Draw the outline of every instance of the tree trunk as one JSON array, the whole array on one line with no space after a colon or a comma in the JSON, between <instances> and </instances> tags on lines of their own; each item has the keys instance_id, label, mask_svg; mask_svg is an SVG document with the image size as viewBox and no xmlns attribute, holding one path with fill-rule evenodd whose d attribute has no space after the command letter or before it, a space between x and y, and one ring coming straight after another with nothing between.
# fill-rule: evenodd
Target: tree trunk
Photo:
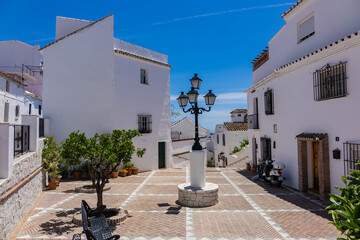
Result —
<instances>
[{"instance_id":1,"label":"tree trunk","mask_svg":"<svg viewBox=\"0 0 360 240\"><path fill-rule=\"evenodd\" d=\"M103 204L103 187L99 187L101 188L96 188L97 196L97 208L101 207Z\"/></svg>"}]
</instances>

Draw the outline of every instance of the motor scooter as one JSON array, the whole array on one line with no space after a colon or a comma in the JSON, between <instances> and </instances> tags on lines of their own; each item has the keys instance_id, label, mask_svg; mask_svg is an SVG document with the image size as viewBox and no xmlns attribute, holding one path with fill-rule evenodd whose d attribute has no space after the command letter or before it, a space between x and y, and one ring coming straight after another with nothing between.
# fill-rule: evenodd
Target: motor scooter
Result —
<instances>
[{"instance_id":1,"label":"motor scooter","mask_svg":"<svg viewBox=\"0 0 360 240\"><path fill-rule=\"evenodd\" d=\"M285 179L283 176L283 170L285 166L282 162L278 162L273 160L268 159L264 161L259 160L258 161L259 163L257 167L257 172L260 179L262 179L267 182L271 182L271 184L281 187L282 184Z\"/></svg>"}]
</instances>

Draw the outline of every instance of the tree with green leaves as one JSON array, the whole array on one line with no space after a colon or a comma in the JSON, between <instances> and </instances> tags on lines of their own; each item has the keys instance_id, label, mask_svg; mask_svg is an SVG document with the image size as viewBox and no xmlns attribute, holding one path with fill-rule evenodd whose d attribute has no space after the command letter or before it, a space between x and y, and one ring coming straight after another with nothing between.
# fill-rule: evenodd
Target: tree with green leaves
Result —
<instances>
[{"instance_id":1,"label":"tree with green leaves","mask_svg":"<svg viewBox=\"0 0 360 240\"><path fill-rule=\"evenodd\" d=\"M88 139L87 150L85 154L85 162L88 166L90 175L95 187L97 195L97 207L101 207L103 204L103 190L105 185L108 181L109 177L112 173L120 164L124 164L130 162L135 151L138 157L142 157L147 149L141 148L135 149L133 142L133 138L142 136L137 130L114 130L111 134L104 133L103 135L95 134L95 136ZM101 169L107 169L105 177L101 173Z\"/></svg>"},{"instance_id":2,"label":"tree with green leaves","mask_svg":"<svg viewBox=\"0 0 360 240\"><path fill-rule=\"evenodd\" d=\"M63 159L63 164L65 164L65 166L71 166L79 168L81 163L81 160L84 156L87 150L88 141L86 137L85 133L80 133L79 129L78 131L73 132L69 134L69 136L62 141L61 142L62 148L61 155Z\"/></svg>"},{"instance_id":3,"label":"tree with green leaves","mask_svg":"<svg viewBox=\"0 0 360 240\"><path fill-rule=\"evenodd\" d=\"M332 216L333 221L332 223L341 233L346 235L346 238L337 238L343 240L351 240L360 239L360 170L351 170L350 174L346 177L343 175L341 179L344 184L344 187L334 187L342 193L340 195L334 194L330 194L330 200L332 204L326 208Z\"/></svg>"},{"instance_id":4,"label":"tree with green leaves","mask_svg":"<svg viewBox=\"0 0 360 240\"><path fill-rule=\"evenodd\" d=\"M235 146L232 153L234 154L241 151L245 146L249 145L249 140L247 136L246 138L244 138L241 142L240 140L240 145L239 147Z\"/></svg>"}]
</instances>

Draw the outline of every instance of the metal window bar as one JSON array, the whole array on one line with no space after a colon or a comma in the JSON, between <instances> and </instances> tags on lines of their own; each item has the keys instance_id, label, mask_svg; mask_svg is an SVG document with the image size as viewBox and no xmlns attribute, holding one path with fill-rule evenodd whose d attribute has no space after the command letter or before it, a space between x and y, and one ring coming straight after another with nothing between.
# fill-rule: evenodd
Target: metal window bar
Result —
<instances>
[{"instance_id":1,"label":"metal window bar","mask_svg":"<svg viewBox=\"0 0 360 240\"><path fill-rule=\"evenodd\" d=\"M39 118L39 137L44 137L44 119L43 118Z\"/></svg>"},{"instance_id":2,"label":"metal window bar","mask_svg":"<svg viewBox=\"0 0 360 240\"><path fill-rule=\"evenodd\" d=\"M314 98L315 101L318 101L347 96L347 85L346 66L346 62L340 62L339 64L332 66L328 64L322 68L313 73Z\"/></svg>"},{"instance_id":3,"label":"metal window bar","mask_svg":"<svg viewBox=\"0 0 360 240\"><path fill-rule=\"evenodd\" d=\"M251 114L253 115L248 115L248 128L251 129L259 129L258 114Z\"/></svg>"},{"instance_id":4,"label":"metal window bar","mask_svg":"<svg viewBox=\"0 0 360 240\"><path fill-rule=\"evenodd\" d=\"M346 176L350 174L351 170L357 169L355 170L360 170L360 165L357 165L357 164L360 160L360 143L351 143L348 142L344 143L344 175Z\"/></svg>"},{"instance_id":5,"label":"metal window bar","mask_svg":"<svg viewBox=\"0 0 360 240\"><path fill-rule=\"evenodd\" d=\"M14 155L15 157L29 151L29 140L30 126L26 125L15 125L14 128Z\"/></svg>"},{"instance_id":6,"label":"metal window bar","mask_svg":"<svg viewBox=\"0 0 360 240\"><path fill-rule=\"evenodd\" d=\"M141 133L151 133L152 129L152 125L151 116L138 116L138 131Z\"/></svg>"}]
</instances>

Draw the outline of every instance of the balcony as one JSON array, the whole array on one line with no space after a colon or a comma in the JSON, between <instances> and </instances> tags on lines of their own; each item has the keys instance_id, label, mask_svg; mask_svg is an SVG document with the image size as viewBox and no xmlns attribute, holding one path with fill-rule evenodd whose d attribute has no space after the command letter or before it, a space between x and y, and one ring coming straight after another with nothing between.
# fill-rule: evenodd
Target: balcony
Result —
<instances>
[{"instance_id":1,"label":"balcony","mask_svg":"<svg viewBox=\"0 0 360 240\"><path fill-rule=\"evenodd\" d=\"M253 115L249 115L248 118L248 128L251 129L259 129L258 114L251 114Z\"/></svg>"}]
</instances>

